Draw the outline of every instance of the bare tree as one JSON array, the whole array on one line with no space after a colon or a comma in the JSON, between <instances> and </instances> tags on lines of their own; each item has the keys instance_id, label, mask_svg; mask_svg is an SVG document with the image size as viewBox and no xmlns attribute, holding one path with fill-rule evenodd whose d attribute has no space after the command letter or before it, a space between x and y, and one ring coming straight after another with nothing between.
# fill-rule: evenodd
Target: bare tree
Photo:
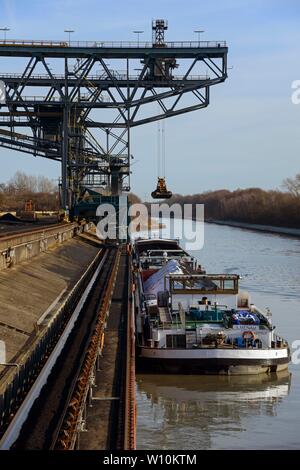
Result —
<instances>
[{"instance_id":1,"label":"bare tree","mask_svg":"<svg viewBox=\"0 0 300 470\"><path fill-rule=\"evenodd\" d=\"M36 177L34 176L28 175L22 172L19 171L15 173L15 175L9 180L8 185L9 189L13 190L13 191L18 193L35 192L37 188L36 187Z\"/></svg>"},{"instance_id":2,"label":"bare tree","mask_svg":"<svg viewBox=\"0 0 300 470\"><path fill-rule=\"evenodd\" d=\"M300 197L300 173L299 173L293 178L285 178L287 179L283 180L282 187L286 189L292 194L295 196Z\"/></svg>"},{"instance_id":3,"label":"bare tree","mask_svg":"<svg viewBox=\"0 0 300 470\"><path fill-rule=\"evenodd\" d=\"M8 192L21 193L33 193L37 192L44 193L52 193L57 191L57 187L51 180L44 176L40 175L39 176L29 175L19 171L11 178L6 186Z\"/></svg>"},{"instance_id":4,"label":"bare tree","mask_svg":"<svg viewBox=\"0 0 300 470\"><path fill-rule=\"evenodd\" d=\"M47 193L52 193L57 191L57 186L51 180L44 176L40 175L36 178L37 180L37 190L38 192Z\"/></svg>"}]
</instances>

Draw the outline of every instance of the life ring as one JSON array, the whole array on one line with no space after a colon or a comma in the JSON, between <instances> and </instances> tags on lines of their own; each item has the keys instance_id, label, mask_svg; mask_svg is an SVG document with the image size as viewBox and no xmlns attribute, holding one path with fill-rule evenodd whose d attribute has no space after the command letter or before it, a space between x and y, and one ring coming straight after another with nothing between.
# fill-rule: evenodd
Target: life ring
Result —
<instances>
[{"instance_id":1,"label":"life ring","mask_svg":"<svg viewBox=\"0 0 300 470\"><path fill-rule=\"evenodd\" d=\"M242 336L244 340L253 340L255 339L255 335L253 331L244 331Z\"/></svg>"}]
</instances>

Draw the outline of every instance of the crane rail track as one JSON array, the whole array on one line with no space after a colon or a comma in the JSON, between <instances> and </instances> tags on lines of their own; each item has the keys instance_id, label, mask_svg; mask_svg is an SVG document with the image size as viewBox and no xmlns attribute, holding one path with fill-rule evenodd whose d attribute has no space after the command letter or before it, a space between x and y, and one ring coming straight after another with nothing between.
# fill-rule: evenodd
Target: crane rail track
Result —
<instances>
[{"instance_id":1,"label":"crane rail track","mask_svg":"<svg viewBox=\"0 0 300 470\"><path fill-rule=\"evenodd\" d=\"M103 345L104 327L111 296L116 278L121 249L117 247L112 246L103 248L97 267L83 294L74 308L73 312L65 328L41 371L6 430L0 442L0 449L74 449L76 441L76 436L81 428L84 415L84 409L93 377L93 369L99 350ZM125 353L123 357L126 371L132 369L132 363ZM128 393L125 389L123 411L128 412ZM130 429L124 431L124 435L134 436L134 432ZM132 392L133 385L126 381L126 387ZM129 426L133 426L133 421L129 419ZM128 421L123 417L124 425ZM128 348L126 340L123 345Z\"/></svg>"}]
</instances>

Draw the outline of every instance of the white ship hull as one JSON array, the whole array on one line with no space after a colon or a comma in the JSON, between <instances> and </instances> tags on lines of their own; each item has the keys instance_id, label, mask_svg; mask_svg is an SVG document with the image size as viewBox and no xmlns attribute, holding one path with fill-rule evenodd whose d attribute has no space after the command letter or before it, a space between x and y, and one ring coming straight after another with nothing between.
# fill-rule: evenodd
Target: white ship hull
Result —
<instances>
[{"instance_id":1,"label":"white ship hull","mask_svg":"<svg viewBox=\"0 0 300 470\"><path fill-rule=\"evenodd\" d=\"M206 374L249 375L272 372L277 372L288 368L288 364L290 360L288 348L260 350L243 350L239 349L233 350L212 348L190 349L166 349L158 348L142 347L139 349L138 362L139 370L165 373Z\"/></svg>"}]
</instances>

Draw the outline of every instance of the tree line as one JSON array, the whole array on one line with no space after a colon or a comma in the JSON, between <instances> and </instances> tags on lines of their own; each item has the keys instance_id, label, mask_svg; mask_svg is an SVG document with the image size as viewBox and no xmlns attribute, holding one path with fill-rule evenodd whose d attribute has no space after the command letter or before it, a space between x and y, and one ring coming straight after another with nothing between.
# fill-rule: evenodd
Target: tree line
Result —
<instances>
[{"instance_id":1,"label":"tree line","mask_svg":"<svg viewBox=\"0 0 300 470\"><path fill-rule=\"evenodd\" d=\"M166 202L170 205L174 203L185 204L204 204L205 220L223 220L268 225L296 228L300 228L300 173L293 178L287 178L282 184L284 191L278 190L265 190L258 188L239 189L232 191L223 189L190 195L185 195L175 194ZM195 210L193 214L195 217Z\"/></svg>"},{"instance_id":2,"label":"tree line","mask_svg":"<svg viewBox=\"0 0 300 470\"><path fill-rule=\"evenodd\" d=\"M189 195L174 194L171 199L164 201L170 205L174 203L185 204L205 204L205 219L234 221L287 227L300 228L300 172L293 178L288 178L283 181L282 190L265 190L258 188L239 189L232 191L224 189ZM29 199L33 201L36 210L41 211L59 210L59 197L57 185L47 177L27 175L19 171L6 183L0 184L0 211L13 211L24 208L25 201ZM130 192L129 197L130 203L141 202L139 197Z\"/></svg>"},{"instance_id":3,"label":"tree line","mask_svg":"<svg viewBox=\"0 0 300 470\"><path fill-rule=\"evenodd\" d=\"M38 176L28 175L22 172L18 171L7 183L0 183L0 211L12 211L24 209L25 201L31 199L37 211L45 211L58 210L59 203L58 188L56 184L48 178L40 175Z\"/></svg>"}]
</instances>

